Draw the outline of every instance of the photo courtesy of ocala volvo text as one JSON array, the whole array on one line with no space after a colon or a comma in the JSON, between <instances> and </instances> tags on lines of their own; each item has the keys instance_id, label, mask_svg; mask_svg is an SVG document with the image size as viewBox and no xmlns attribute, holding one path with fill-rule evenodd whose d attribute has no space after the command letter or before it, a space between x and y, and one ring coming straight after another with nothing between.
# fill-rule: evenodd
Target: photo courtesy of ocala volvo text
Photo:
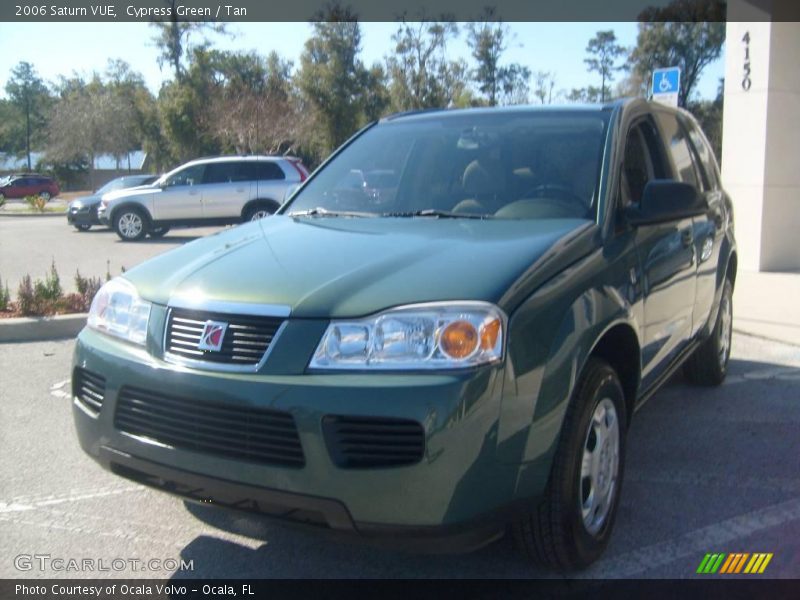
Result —
<instances>
[{"instance_id":1,"label":"photo courtesy of ocala volvo text","mask_svg":"<svg viewBox=\"0 0 800 600\"><path fill-rule=\"evenodd\" d=\"M725 379L731 347L732 301L737 262L731 206L709 143L691 114L639 99L585 107L440 110L390 116L364 128L319 167L275 214L193 242L134 267L100 289L76 346L73 367L73 413L81 447L116 475L198 502L264 514L350 539L427 551L462 551L480 547L509 532L527 557L558 571L584 568L600 557L611 536L623 486L627 430L636 424L635 411L681 366L692 383L715 386Z\"/></svg>"}]
</instances>

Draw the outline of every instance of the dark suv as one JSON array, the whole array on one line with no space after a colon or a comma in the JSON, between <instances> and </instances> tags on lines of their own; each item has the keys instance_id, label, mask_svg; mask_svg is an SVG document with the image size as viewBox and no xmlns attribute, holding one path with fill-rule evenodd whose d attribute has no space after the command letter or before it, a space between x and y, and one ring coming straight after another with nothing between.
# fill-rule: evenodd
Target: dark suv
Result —
<instances>
[{"instance_id":1,"label":"dark suv","mask_svg":"<svg viewBox=\"0 0 800 600\"><path fill-rule=\"evenodd\" d=\"M0 200L7 198L23 198L29 196L40 196L47 200L58 195L60 192L58 185L52 178L36 174L19 174L11 177L0 185Z\"/></svg>"},{"instance_id":2,"label":"dark suv","mask_svg":"<svg viewBox=\"0 0 800 600\"><path fill-rule=\"evenodd\" d=\"M510 529L526 554L553 568L582 568L597 559L609 542L622 489L627 431L635 412L682 364L690 381L715 386L725 379L731 347L733 289L737 263L732 211L710 146L691 114L639 100L582 108L507 108L433 111L386 118L362 130L313 175L274 216L204 238L140 264L100 289L76 346L72 379L75 422L82 449L115 474L206 504L255 511L362 539L413 545L424 550L481 546ZM391 192L378 203L366 187L347 185L354 173L391 173Z\"/></svg>"}]
</instances>

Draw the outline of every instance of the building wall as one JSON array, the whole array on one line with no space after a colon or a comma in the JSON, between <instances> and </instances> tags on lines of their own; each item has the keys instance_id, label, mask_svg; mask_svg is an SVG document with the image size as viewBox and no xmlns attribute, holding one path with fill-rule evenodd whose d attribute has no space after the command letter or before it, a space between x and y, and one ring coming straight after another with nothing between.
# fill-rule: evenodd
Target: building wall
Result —
<instances>
[{"instance_id":1,"label":"building wall","mask_svg":"<svg viewBox=\"0 0 800 600\"><path fill-rule=\"evenodd\" d=\"M735 204L736 232L740 250L739 266L748 270L771 271L787 271L800 270L800 112L800 22L740 21L727 22L722 166L723 180ZM745 64L749 55L749 88L745 89ZM737 0L730 0L729 5L729 20L735 13ZM742 39L749 32L749 43Z\"/></svg>"}]
</instances>

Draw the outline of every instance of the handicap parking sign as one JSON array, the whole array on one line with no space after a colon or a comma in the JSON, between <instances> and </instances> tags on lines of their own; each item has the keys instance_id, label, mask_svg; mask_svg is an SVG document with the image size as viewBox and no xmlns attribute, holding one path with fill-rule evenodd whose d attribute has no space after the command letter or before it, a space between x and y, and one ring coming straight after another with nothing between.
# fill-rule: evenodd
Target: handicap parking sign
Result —
<instances>
[{"instance_id":1,"label":"handicap parking sign","mask_svg":"<svg viewBox=\"0 0 800 600\"><path fill-rule=\"evenodd\" d=\"M657 69L653 71L651 92L654 100L666 104L677 106L678 96L680 85L680 67L671 67L669 68Z\"/></svg>"}]
</instances>

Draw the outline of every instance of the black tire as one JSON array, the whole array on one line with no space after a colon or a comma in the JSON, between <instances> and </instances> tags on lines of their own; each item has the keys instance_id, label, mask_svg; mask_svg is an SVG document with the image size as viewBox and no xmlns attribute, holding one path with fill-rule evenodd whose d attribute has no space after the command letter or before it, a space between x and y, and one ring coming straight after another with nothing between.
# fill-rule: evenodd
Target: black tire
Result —
<instances>
[{"instance_id":1,"label":"black tire","mask_svg":"<svg viewBox=\"0 0 800 600\"><path fill-rule=\"evenodd\" d=\"M162 238L172 229L168 226L161 226L163 227L154 228L150 230L148 234L151 238L158 239Z\"/></svg>"},{"instance_id":2,"label":"black tire","mask_svg":"<svg viewBox=\"0 0 800 600\"><path fill-rule=\"evenodd\" d=\"M45 200L47 202L49 202L51 198L51 194L49 192L45 191L39 194L39 196Z\"/></svg>"},{"instance_id":3,"label":"black tire","mask_svg":"<svg viewBox=\"0 0 800 600\"><path fill-rule=\"evenodd\" d=\"M75 229L81 232L83 232L88 231L91 227L91 225L87 224L77 224L73 226L75 227Z\"/></svg>"},{"instance_id":4,"label":"black tire","mask_svg":"<svg viewBox=\"0 0 800 600\"><path fill-rule=\"evenodd\" d=\"M124 241L140 241L147 235L149 228L149 221L147 216L142 209L135 207L124 207L117 210L113 215L112 221L113 227L118 236ZM137 222L141 224L138 227L133 224Z\"/></svg>"},{"instance_id":5,"label":"black tire","mask_svg":"<svg viewBox=\"0 0 800 600\"><path fill-rule=\"evenodd\" d=\"M726 377L731 350L732 332L732 314L733 306L732 302L733 288L730 280L726 278L724 282L717 316L711 336L701 344L687 360L684 366L684 374L691 383L704 386L716 386L721 384Z\"/></svg>"},{"instance_id":6,"label":"black tire","mask_svg":"<svg viewBox=\"0 0 800 600\"><path fill-rule=\"evenodd\" d=\"M560 571L569 571L584 568L599 558L609 542L620 497L624 470L625 443L627 422L624 394L617 374L606 362L596 358L590 358L579 380L565 416L547 487L542 501L512 526L515 543L525 556L537 564ZM591 446L594 434L594 447L589 454L588 466L597 458L598 471L597 486L592 477L584 477L582 471L584 456ZM606 439L610 441L598 448L597 426L606 427L607 422L616 422L616 461L613 452L613 427L609 427ZM604 501L602 515L591 500L596 490ZM596 411L600 411L600 420L594 419Z\"/></svg>"},{"instance_id":7,"label":"black tire","mask_svg":"<svg viewBox=\"0 0 800 600\"><path fill-rule=\"evenodd\" d=\"M279 207L277 204L268 202L259 202L247 207L243 214L243 221L246 222L258 220L267 216L274 214Z\"/></svg>"}]
</instances>

